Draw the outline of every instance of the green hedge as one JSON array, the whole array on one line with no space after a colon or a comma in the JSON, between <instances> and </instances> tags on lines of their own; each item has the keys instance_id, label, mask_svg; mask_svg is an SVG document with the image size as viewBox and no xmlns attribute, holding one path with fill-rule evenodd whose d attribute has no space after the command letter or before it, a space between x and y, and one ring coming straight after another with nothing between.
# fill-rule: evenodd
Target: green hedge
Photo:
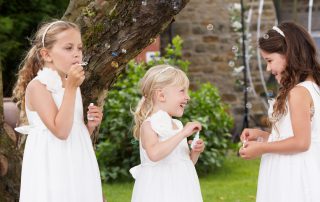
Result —
<instances>
[{"instance_id":1,"label":"green hedge","mask_svg":"<svg viewBox=\"0 0 320 202\"><path fill-rule=\"evenodd\" d=\"M175 37L173 41L173 45L169 45L166 49L166 54L147 64L143 63L137 64L132 61L128 64L126 69L109 92L104 109L104 119L101 125L100 136L96 152L100 167L102 179L107 181L127 179L131 178L129 171L130 168L140 163L139 150L138 142L133 138L132 129L134 121L131 111L134 110L137 103L141 96L138 91L138 83L145 73L147 69L154 65L166 63L178 66L186 72L188 71L189 62L181 59L182 41L180 37ZM184 115L181 119L184 124L189 121L198 121L202 123L203 129L200 134L201 138L205 140L206 146L205 152L201 156L196 167L200 174L205 174L220 166L227 150L229 146L230 134L229 132L233 124L233 120L227 112L226 104L222 104L217 88L208 83L204 84L200 84L198 90L194 91L189 91L191 99L190 103L187 107Z\"/></svg>"}]
</instances>

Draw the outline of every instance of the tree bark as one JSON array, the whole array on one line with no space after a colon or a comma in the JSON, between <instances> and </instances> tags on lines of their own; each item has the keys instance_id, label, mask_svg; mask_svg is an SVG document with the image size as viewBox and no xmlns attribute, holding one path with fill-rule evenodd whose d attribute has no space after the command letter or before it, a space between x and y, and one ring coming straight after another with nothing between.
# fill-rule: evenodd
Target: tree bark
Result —
<instances>
[{"instance_id":1,"label":"tree bark","mask_svg":"<svg viewBox=\"0 0 320 202\"><path fill-rule=\"evenodd\" d=\"M129 60L135 58L143 49L154 41L155 37L165 29L172 21L174 16L186 5L189 0L148 0L146 4L139 0L111 0L107 1L101 0L92 1L78 0L71 0L63 19L73 21L80 25L85 49L85 60L89 63L86 69L86 79L81 88L84 102L84 111L91 101L99 106L103 106L108 90L115 81ZM96 132L93 141L98 137Z\"/></svg>"},{"instance_id":2,"label":"tree bark","mask_svg":"<svg viewBox=\"0 0 320 202\"><path fill-rule=\"evenodd\" d=\"M21 168L22 156L22 150L17 148L17 136L13 130L8 124L4 123L3 98L2 70L0 64L0 123L2 127L0 129L0 201L3 202L9 201L11 202L17 200L19 195L20 179Z\"/></svg>"},{"instance_id":3,"label":"tree bark","mask_svg":"<svg viewBox=\"0 0 320 202\"><path fill-rule=\"evenodd\" d=\"M134 58L147 46L153 42L155 37L165 29L172 21L174 16L182 10L190 0L109 0L70 0L69 5L62 19L72 21L80 25L84 46L84 61L88 62L86 69L86 79L81 87L84 105L85 115L88 104L92 102L101 107L103 107L108 90L116 80L125 67L129 60ZM0 128L0 201L17 201L19 197L20 177L23 146L19 146L17 137L12 128L3 122L2 83L2 77L0 77L0 123L3 127ZM93 140L95 143L97 136L97 131L94 136ZM23 113L21 119L26 118Z\"/></svg>"}]
</instances>

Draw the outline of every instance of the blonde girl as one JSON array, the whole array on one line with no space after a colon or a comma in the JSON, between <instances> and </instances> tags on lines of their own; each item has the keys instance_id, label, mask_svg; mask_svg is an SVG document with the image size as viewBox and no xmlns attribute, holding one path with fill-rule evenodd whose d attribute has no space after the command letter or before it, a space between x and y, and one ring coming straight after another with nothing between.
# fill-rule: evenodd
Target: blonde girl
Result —
<instances>
[{"instance_id":1,"label":"blonde girl","mask_svg":"<svg viewBox=\"0 0 320 202\"><path fill-rule=\"evenodd\" d=\"M181 117L190 98L188 94L189 81L184 72L175 67L167 65L159 65L150 68L140 82L140 89L142 97L134 114L135 121L134 136L140 141L140 151L141 165L137 166L130 170L135 179L135 183L132 196L132 202L201 202L202 199L198 177L194 166L198 159L200 154L204 149L204 144L202 140L198 140L195 146L190 151L186 138L201 129L200 123L196 122L188 122L184 128L181 122L173 117Z\"/></svg>"}]
</instances>

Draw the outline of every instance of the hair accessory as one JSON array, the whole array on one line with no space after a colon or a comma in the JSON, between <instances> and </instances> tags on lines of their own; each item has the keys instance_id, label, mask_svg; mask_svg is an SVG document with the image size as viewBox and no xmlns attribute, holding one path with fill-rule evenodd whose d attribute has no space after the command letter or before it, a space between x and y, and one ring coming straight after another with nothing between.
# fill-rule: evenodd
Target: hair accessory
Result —
<instances>
[{"instance_id":1,"label":"hair accessory","mask_svg":"<svg viewBox=\"0 0 320 202\"><path fill-rule=\"evenodd\" d=\"M285 37L284 33L281 29L276 26L273 26L272 29L274 30L284 37Z\"/></svg>"},{"instance_id":2,"label":"hair accessory","mask_svg":"<svg viewBox=\"0 0 320 202\"><path fill-rule=\"evenodd\" d=\"M50 23L45 30L42 37L42 46L45 47L44 43L45 37L49 29L54 25L58 23L62 23L60 22L65 23L64 21L56 21L51 23Z\"/></svg>"}]
</instances>

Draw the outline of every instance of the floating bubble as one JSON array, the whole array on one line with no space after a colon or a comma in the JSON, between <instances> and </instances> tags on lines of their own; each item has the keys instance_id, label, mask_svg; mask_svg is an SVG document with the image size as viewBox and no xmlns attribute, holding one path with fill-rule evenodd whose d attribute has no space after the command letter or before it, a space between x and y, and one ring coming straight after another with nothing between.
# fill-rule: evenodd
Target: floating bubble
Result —
<instances>
[{"instance_id":1,"label":"floating bubble","mask_svg":"<svg viewBox=\"0 0 320 202\"><path fill-rule=\"evenodd\" d=\"M212 31L214 28L213 24L208 24L207 26L207 30Z\"/></svg>"},{"instance_id":2,"label":"floating bubble","mask_svg":"<svg viewBox=\"0 0 320 202\"><path fill-rule=\"evenodd\" d=\"M105 43L104 47L105 45L105 48L109 49L111 47L109 43Z\"/></svg>"},{"instance_id":3,"label":"floating bubble","mask_svg":"<svg viewBox=\"0 0 320 202\"><path fill-rule=\"evenodd\" d=\"M174 2L173 4L173 8L174 10L178 10L179 8L179 6L177 2Z\"/></svg>"},{"instance_id":4,"label":"floating bubble","mask_svg":"<svg viewBox=\"0 0 320 202\"><path fill-rule=\"evenodd\" d=\"M238 46L234 45L232 48L232 52L235 53L239 52L238 51Z\"/></svg>"},{"instance_id":5,"label":"floating bubble","mask_svg":"<svg viewBox=\"0 0 320 202\"><path fill-rule=\"evenodd\" d=\"M112 67L116 68L120 67L119 66L118 62L114 61L112 61L111 64Z\"/></svg>"},{"instance_id":6,"label":"floating bubble","mask_svg":"<svg viewBox=\"0 0 320 202\"><path fill-rule=\"evenodd\" d=\"M143 0L142 3L143 6L146 6L147 4L147 0Z\"/></svg>"},{"instance_id":7,"label":"floating bubble","mask_svg":"<svg viewBox=\"0 0 320 202\"><path fill-rule=\"evenodd\" d=\"M266 97L273 97L274 93L273 95L273 91L269 90L268 90L266 95L268 96Z\"/></svg>"},{"instance_id":8,"label":"floating bubble","mask_svg":"<svg viewBox=\"0 0 320 202\"><path fill-rule=\"evenodd\" d=\"M156 39L154 38L150 38L149 42L152 43L154 43Z\"/></svg>"},{"instance_id":9,"label":"floating bubble","mask_svg":"<svg viewBox=\"0 0 320 202\"><path fill-rule=\"evenodd\" d=\"M232 60L228 62L228 64L230 67L234 67L235 66L235 62Z\"/></svg>"},{"instance_id":10,"label":"floating bubble","mask_svg":"<svg viewBox=\"0 0 320 202\"><path fill-rule=\"evenodd\" d=\"M251 109L252 107L252 105L249 101L246 105L247 110L248 109Z\"/></svg>"},{"instance_id":11,"label":"floating bubble","mask_svg":"<svg viewBox=\"0 0 320 202\"><path fill-rule=\"evenodd\" d=\"M268 34L264 34L263 38L265 39L269 39L269 35Z\"/></svg>"},{"instance_id":12,"label":"floating bubble","mask_svg":"<svg viewBox=\"0 0 320 202\"><path fill-rule=\"evenodd\" d=\"M115 57L119 56L118 55L118 53L116 52L112 52L112 56Z\"/></svg>"}]
</instances>

